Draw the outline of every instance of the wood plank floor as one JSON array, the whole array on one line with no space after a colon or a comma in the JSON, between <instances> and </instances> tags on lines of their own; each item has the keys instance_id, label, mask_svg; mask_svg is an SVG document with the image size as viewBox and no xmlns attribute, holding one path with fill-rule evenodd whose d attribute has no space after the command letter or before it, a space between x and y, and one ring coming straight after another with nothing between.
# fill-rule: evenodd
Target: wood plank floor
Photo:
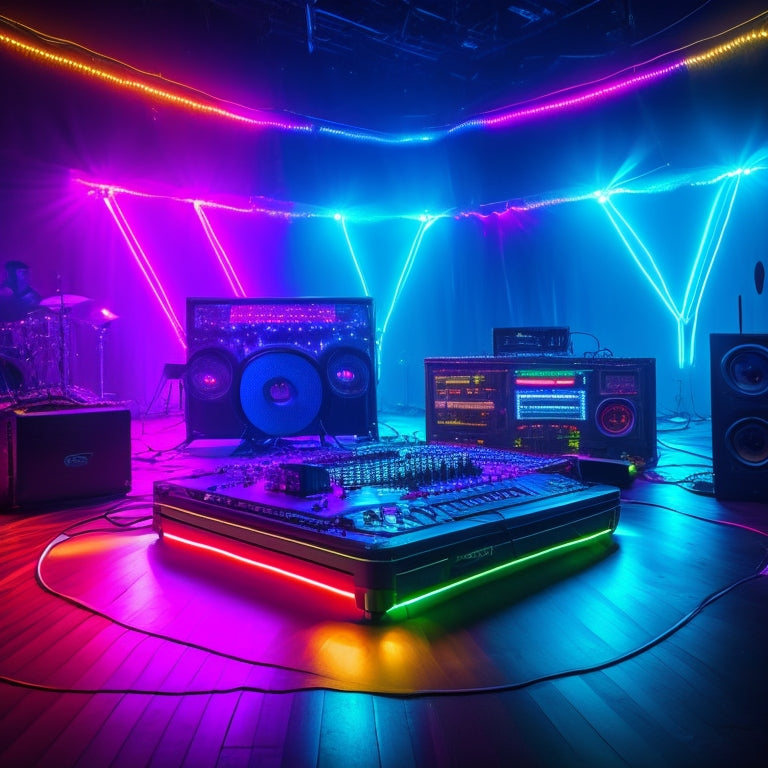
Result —
<instances>
[{"instance_id":1,"label":"wood plank floor","mask_svg":"<svg viewBox=\"0 0 768 768\"><path fill-rule=\"evenodd\" d=\"M128 497L107 503L0 516L0 767L315 766L762 766L768 758L768 530L768 505L719 502L676 482L711 467L707 424L661 433L660 466L622 492L622 518L612 546L575 552L460 596L400 622L366 623L343 605L313 603L301 589L281 588L234 565L205 562L165 551L149 526L152 481L187 472L208 460L178 451L184 424L173 414L133 423L133 489Z\"/></svg>"}]
</instances>

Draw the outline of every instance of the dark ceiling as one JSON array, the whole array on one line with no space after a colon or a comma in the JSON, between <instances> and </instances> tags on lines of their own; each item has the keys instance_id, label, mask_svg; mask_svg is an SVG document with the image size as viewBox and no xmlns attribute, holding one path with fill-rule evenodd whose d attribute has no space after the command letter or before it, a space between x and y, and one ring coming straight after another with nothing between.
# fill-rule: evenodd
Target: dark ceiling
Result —
<instances>
[{"instance_id":1,"label":"dark ceiling","mask_svg":"<svg viewBox=\"0 0 768 768\"><path fill-rule=\"evenodd\" d=\"M607 74L716 33L762 12L761 3L750 0L415 0L76 0L49 2L27 0L23 2L0 2L0 11L5 16L144 68L257 106L290 111L343 122L438 125Z\"/></svg>"}]
</instances>

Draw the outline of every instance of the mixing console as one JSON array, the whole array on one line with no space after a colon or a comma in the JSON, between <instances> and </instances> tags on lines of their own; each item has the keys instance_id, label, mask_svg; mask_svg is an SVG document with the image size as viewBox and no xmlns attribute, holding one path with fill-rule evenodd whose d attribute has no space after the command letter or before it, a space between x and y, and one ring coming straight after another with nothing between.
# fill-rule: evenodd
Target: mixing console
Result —
<instances>
[{"instance_id":1,"label":"mixing console","mask_svg":"<svg viewBox=\"0 0 768 768\"><path fill-rule=\"evenodd\" d=\"M619 517L618 489L586 484L568 474L569 462L561 457L554 458L481 447L411 444L396 446L377 444L350 451L326 448L291 452L225 465L211 473L154 484L154 525L159 534L193 538L211 534L224 543L238 542L270 556L291 559L347 577L359 607L368 615L379 616L398 602L443 584L559 544L614 531Z\"/></svg>"}]
</instances>

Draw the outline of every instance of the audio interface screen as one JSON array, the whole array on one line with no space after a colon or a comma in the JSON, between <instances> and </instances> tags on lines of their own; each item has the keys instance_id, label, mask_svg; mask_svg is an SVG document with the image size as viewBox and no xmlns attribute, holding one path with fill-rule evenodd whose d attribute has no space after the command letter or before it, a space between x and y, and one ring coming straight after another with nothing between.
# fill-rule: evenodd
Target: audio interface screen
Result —
<instances>
[{"instance_id":1,"label":"audio interface screen","mask_svg":"<svg viewBox=\"0 0 768 768\"><path fill-rule=\"evenodd\" d=\"M515 419L519 421L584 421L587 417L587 397L588 375L587 371L575 370L517 369L513 371Z\"/></svg>"}]
</instances>

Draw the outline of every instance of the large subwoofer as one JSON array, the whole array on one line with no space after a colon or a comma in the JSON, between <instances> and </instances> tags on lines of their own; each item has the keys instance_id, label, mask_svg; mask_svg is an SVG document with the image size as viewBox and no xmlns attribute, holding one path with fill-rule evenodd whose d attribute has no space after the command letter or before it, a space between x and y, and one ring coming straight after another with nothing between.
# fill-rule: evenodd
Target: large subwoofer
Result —
<instances>
[{"instance_id":1,"label":"large subwoofer","mask_svg":"<svg viewBox=\"0 0 768 768\"><path fill-rule=\"evenodd\" d=\"M356 435L378 437L376 391L373 299L231 299L189 298L187 304L187 334L188 340L186 414L188 439L207 438L237 438L253 440L302 435Z\"/></svg>"},{"instance_id":2,"label":"large subwoofer","mask_svg":"<svg viewBox=\"0 0 768 768\"><path fill-rule=\"evenodd\" d=\"M714 491L717 498L723 500L765 501L768 497L768 335L748 334L710 334L711 397Z\"/></svg>"}]
</instances>

